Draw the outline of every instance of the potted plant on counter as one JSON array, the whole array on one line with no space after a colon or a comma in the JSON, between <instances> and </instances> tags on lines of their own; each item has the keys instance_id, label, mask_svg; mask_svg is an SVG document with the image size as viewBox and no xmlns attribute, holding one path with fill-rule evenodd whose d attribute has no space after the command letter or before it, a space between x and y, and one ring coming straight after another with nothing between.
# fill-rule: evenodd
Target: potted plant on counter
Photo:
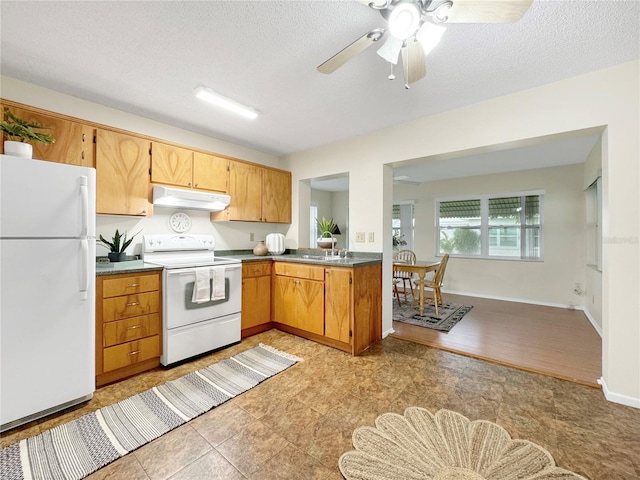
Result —
<instances>
[{"instance_id":1,"label":"potted plant on counter","mask_svg":"<svg viewBox=\"0 0 640 480\"><path fill-rule=\"evenodd\" d=\"M337 225L332 218L328 220L323 216L320 221L317 217L316 220L319 233L320 231L320 236L317 240L317 243L320 248L331 248L336 241L334 235L339 235L340 231Z\"/></svg>"},{"instance_id":2,"label":"potted plant on counter","mask_svg":"<svg viewBox=\"0 0 640 480\"><path fill-rule=\"evenodd\" d=\"M9 110L5 110L4 113L7 119L0 122L0 126L3 135L10 139L4 141L4 154L11 155L27 158L32 158L33 152L33 147L28 141L50 144L55 143L55 139L50 135L35 130L45 130L50 128L36 122L28 122L18 117Z\"/></svg>"},{"instance_id":3,"label":"potted plant on counter","mask_svg":"<svg viewBox=\"0 0 640 480\"><path fill-rule=\"evenodd\" d=\"M127 239L127 233L120 234L117 228L111 242L107 240L101 235L99 235L99 241L110 250L108 255L110 262L116 262L125 261L126 257L125 251L139 232Z\"/></svg>"}]
</instances>

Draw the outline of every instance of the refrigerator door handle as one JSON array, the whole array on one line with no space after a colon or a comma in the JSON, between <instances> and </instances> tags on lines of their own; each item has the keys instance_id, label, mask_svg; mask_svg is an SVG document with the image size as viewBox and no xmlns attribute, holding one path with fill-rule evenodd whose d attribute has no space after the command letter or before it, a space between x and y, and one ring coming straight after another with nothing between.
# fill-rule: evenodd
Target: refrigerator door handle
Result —
<instances>
[{"instance_id":1,"label":"refrigerator door handle","mask_svg":"<svg viewBox=\"0 0 640 480\"><path fill-rule=\"evenodd\" d=\"M88 235L89 215L88 185L88 178L85 176L79 176L80 184L80 189L82 212L82 216L81 220L82 222L80 236L83 237Z\"/></svg>"},{"instance_id":2,"label":"refrigerator door handle","mask_svg":"<svg viewBox=\"0 0 640 480\"><path fill-rule=\"evenodd\" d=\"M89 278L88 274L89 264L89 252L88 239L84 238L80 240L81 250L81 255L79 271L79 282L80 300L88 300Z\"/></svg>"}]
</instances>

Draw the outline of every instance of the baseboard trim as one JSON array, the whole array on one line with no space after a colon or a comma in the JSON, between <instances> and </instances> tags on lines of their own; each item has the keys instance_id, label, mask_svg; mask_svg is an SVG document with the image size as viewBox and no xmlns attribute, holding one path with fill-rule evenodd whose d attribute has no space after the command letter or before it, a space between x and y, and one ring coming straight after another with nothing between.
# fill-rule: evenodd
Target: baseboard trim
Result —
<instances>
[{"instance_id":1,"label":"baseboard trim","mask_svg":"<svg viewBox=\"0 0 640 480\"><path fill-rule=\"evenodd\" d=\"M590 313L589 310L583 307L578 308L583 311L590 322L594 328L601 338L603 337L603 333L601 328L597 323Z\"/></svg>"},{"instance_id":2,"label":"baseboard trim","mask_svg":"<svg viewBox=\"0 0 640 480\"><path fill-rule=\"evenodd\" d=\"M482 294L470 292L464 292L447 290L443 290L443 293L473 297L504 301L537 305L568 309L572 307L566 304L561 304L549 302L544 302L528 299L514 298L491 295ZM583 308L579 306L573 306L573 309L579 310L583 310Z\"/></svg>"},{"instance_id":3,"label":"baseboard trim","mask_svg":"<svg viewBox=\"0 0 640 480\"><path fill-rule=\"evenodd\" d=\"M390 328L382 333L382 338L385 338L390 335L396 332L395 331L393 328Z\"/></svg>"},{"instance_id":4,"label":"baseboard trim","mask_svg":"<svg viewBox=\"0 0 640 480\"><path fill-rule=\"evenodd\" d=\"M625 395L619 394L612 392L607 388L606 383L602 376L598 381L602 388L605 397L608 401L640 409L640 398L636 398Z\"/></svg>"}]
</instances>

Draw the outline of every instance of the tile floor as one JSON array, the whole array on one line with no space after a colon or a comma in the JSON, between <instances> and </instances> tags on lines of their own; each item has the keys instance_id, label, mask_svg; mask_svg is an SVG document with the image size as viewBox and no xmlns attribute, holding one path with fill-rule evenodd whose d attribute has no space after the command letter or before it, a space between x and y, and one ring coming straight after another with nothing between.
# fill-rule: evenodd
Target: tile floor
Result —
<instances>
[{"instance_id":1,"label":"tile floor","mask_svg":"<svg viewBox=\"0 0 640 480\"><path fill-rule=\"evenodd\" d=\"M484 419L499 423L515 438L526 438L548 449L559 465L592 479L640 479L640 410L607 402L599 390L438 350L389 337L358 357L274 330L244 340L241 344L172 369L159 369L99 389L91 402L73 410L4 434L0 440L3 446L212 363L262 342L300 356L306 360L249 391L137 450L88 477L92 480L105 479L150 480L253 479L340 480L337 460L342 453L352 449L351 432L359 426L373 425L376 416L389 411L402 413L407 406L419 406L435 411L442 408L458 411L471 419Z\"/></svg>"}]
</instances>

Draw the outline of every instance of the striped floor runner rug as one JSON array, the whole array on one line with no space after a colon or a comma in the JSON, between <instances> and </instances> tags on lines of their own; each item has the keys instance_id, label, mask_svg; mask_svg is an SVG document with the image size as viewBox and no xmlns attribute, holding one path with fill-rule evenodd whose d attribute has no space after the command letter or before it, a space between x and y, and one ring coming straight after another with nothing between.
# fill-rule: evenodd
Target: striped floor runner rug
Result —
<instances>
[{"instance_id":1,"label":"striped floor runner rug","mask_svg":"<svg viewBox=\"0 0 640 480\"><path fill-rule=\"evenodd\" d=\"M261 345L219 362L96 411L27 439L20 441L0 450L0 477L4 480L72 480L80 479L179 426L255 386L272 376L285 370L303 359L260 343Z\"/></svg>"}]
</instances>

